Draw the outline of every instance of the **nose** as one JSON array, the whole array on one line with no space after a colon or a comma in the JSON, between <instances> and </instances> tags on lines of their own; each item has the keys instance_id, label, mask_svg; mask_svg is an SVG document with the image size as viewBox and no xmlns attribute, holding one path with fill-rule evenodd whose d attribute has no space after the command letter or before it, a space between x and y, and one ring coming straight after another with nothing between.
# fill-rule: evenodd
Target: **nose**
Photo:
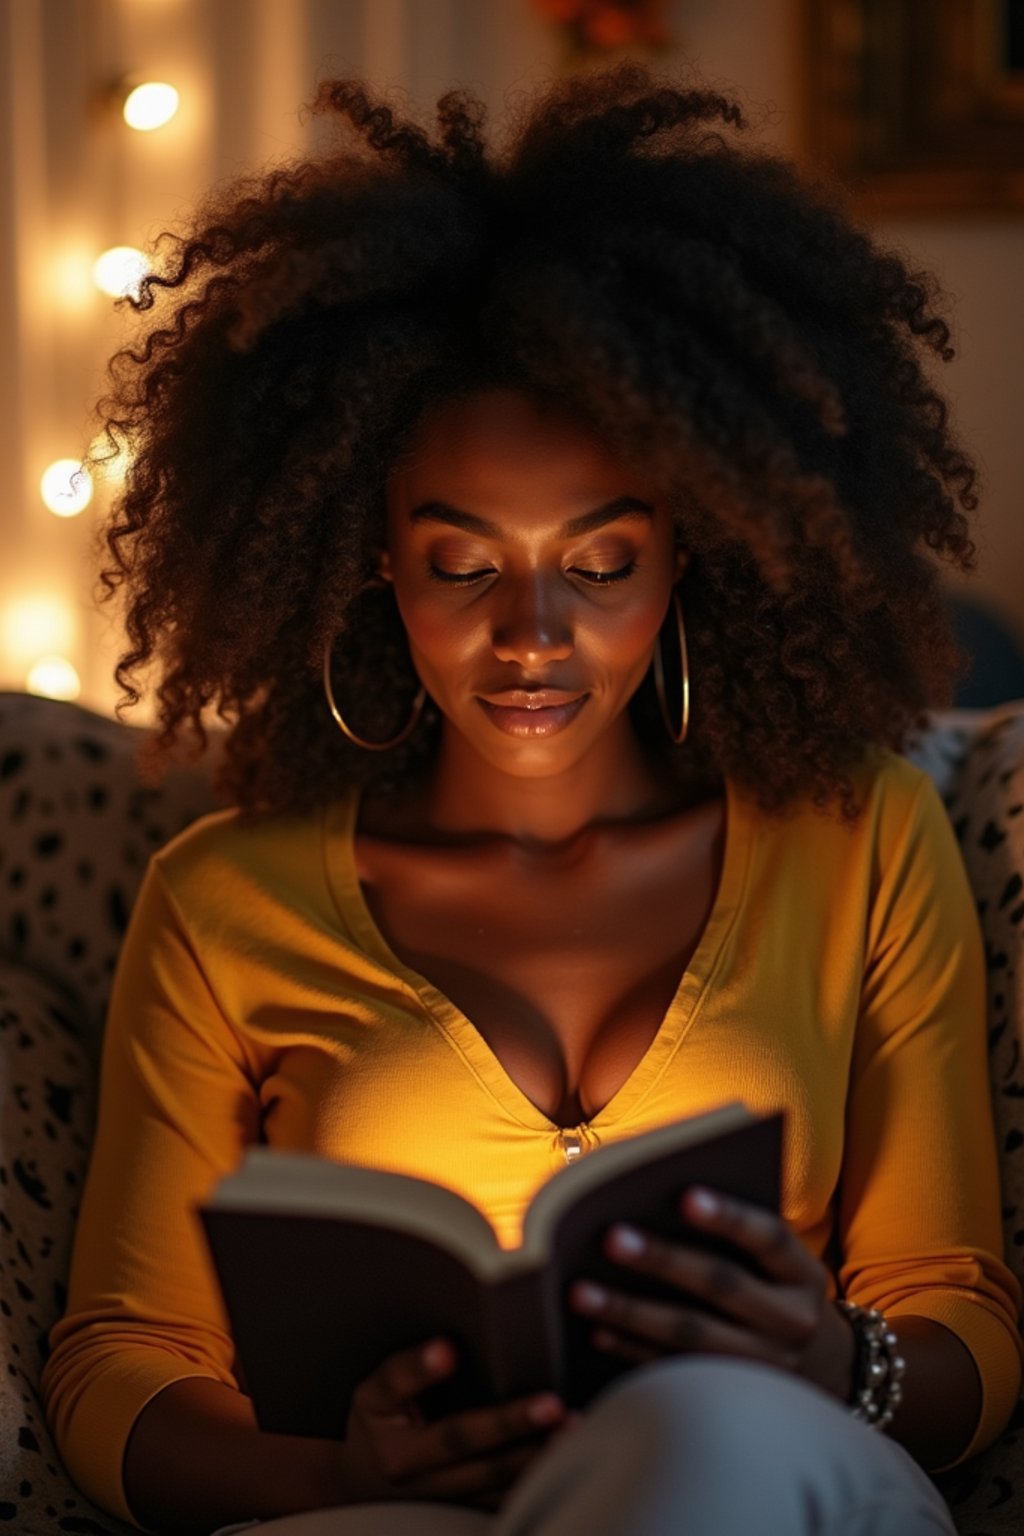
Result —
<instances>
[{"instance_id":1,"label":"nose","mask_svg":"<svg viewBox=\"0 0 1024 1536\"><path fill-rule=\"evenodd\" d=\"M492 645L496 658L532 668L570 657L574 648L570 607L572 595L558 593L554 582L537 575L507 586L493 621Z\"/></svg>"}]
</instances>

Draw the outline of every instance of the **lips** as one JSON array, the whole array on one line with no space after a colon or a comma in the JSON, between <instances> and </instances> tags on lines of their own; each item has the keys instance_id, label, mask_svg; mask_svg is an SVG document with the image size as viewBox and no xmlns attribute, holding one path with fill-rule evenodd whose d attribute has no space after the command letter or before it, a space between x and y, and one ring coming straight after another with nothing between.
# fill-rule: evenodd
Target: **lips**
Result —
<instances>
[{"instance_id":1,"label":"lips","mask_svg":"<svg viewBox=\"0 0 1024 1536\"><path fill-rule=\"evenodd\" d=\"M504 691L496 694L479 696L486 702L500 708L525 709L537 709L559 707L570 703L582 697L579 691L574 692L552 689L519 689Z\"/></svg>"},{"instance_id":2,"label":"lips","mask_svg":"<svg viewBox=\"0 0 1024 1536\"><path fill-rule=\"evenodd\" d=\"M557 733L567 727L581 711L589 697L589 693L575 694L557 690L511 690L492 696L477 695L477 701L492 723L507 734L519 737L546 737Z\"/></svg>"}]
</instances>

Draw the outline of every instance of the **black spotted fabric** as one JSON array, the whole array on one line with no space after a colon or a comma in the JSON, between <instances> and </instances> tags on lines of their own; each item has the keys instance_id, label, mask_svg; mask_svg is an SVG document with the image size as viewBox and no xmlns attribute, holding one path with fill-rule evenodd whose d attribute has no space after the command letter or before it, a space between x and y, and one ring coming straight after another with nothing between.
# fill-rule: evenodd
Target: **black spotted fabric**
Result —
<instances>
[{"instance_id":1,"label":"black spotted fabric","mask_svg":"<svg viewBox=\"0 0 1024 1536\"><path fill-rule=\"evenodd\" d=\"M962 760L945 785L944 796L976 900L984 937L988 978L988 1024L994 1116L1000 1159L1005 1249L1008 1264L1024 1286L1024 1064L1021 1059L1024 1036L1024 947L1024 703L1010 711L993 711L979 731L949 726L950 737L959 728ZM1024 1401L1020 1403L1005 1434L995 1445L960 1468L935 1479L951 1507L959 1531L970 1536L1019 1536L1024 1529Z\"/></svg>"},{"instance_id":2,"label":"black spotted fabric","mask_svg":"<svg viewBox=\"0 0 1024 1536\"><path fill-rule=\"evenodd\" d=\"M216 807L209 781L210 764L173 767L159 788L140 784L135 755L145 731L90 712L75 704L0 691L0 952L64 983L81 1004L84 1024L93 1043L98 1042L119 946L150 854L196 817Z\"/></svg>"},{"instance_id":3,"label":"black spotted fabric","mask_svg":"<svg viewBox=\"0 0 1024 1536\"><path fill-rule=\"evenodd\" d=\"M136 746L143 733L69 703L0 692L0 1278L4 1371L0 1384L0 1531L17 1536L125 1536L137 1531L88 1502L64 1473L43 1417L37 1384L51 1326L63 1312L73 1230L92 1137L101 1030L116 957L149 854L198 816L217 807L208 782L210 765L174 768L158 789L140 786L135 765Z\"/></svg>"},{"instance_id":4,"label":"black spotted fabric","mask_svg":"<svg viewBox=\"0 0 1024 1536\"><path fill-rule=\"evenodd\" d=\"M0 1311L3 1315L4 1373L0 1383L0 1443L3 1471L0 1481L0 1528L22 1536L45 1536L58 1532L97 1536L129 1536L136 1529L116 1520L84 1498L64 1473L44 1418L38 1387L50 1327L64 1311L72 1237L95 1118L96 1064L78 1019L78 1011L58 985L25 967L0 959Z\"/></svg>"},{"instance_id":5,"label":"black spotted fabric","mask_svg":"<svg viewBox=\"0 0 1024 1536\"><path fill-rule=\"evenodd\" d=\"M139 731L71 704L0 692L0 1322L6 1369L0 1388L0 1528L22 1536L130 1536L134 1530L87 1502L65 1475L40 1409L38 1379L50 1327L62 1312L74 1224L91 1141L102 1022L119 945L150 853L198 816L217 807L208 781L213 756L200 766L175 768L158 789L141 786L134 764ZM932 775L949 811L977 900L988 956L992 1088L1000 1149L1008 1262L1024 1284L1024 999L1020 976L1024 927L1024 708L1023 704L992 711L951 711L933 718L932 727L906 754ZM1020 1408L998 1444L937 1482L949 1502L960 1536L1019 1536L1024 1527L1024 1409Z\"/></svg>"}]
</instances>

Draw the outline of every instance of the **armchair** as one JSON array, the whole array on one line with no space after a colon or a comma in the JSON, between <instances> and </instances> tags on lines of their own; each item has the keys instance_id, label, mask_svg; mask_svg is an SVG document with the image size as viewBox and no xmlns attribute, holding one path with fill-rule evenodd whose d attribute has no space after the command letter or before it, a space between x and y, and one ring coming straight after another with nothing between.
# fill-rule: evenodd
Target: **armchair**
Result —
<instances>
[{"instance_id":1,"label":"armchair","mask_svg":"<svg viewBox=\"0 0 1024 1536\"><path fill-rule=\"evenodd\" d=\"M135 1530L88 1503L66 1476L47 1431L37 1387L49 1329L63 1310L73 1228L95 1120L98 1061L107 996L129 914L150 853L199 816L219 807L209 782L215 751L199 765L173 767L157 789L141 783L135 755L145 733L72 704L16 693L0 693L0 1327L6 1371L0 1379L0 1521L19 1536L131 1536ZM1024 992L1019 975L1024 924L1024 700L992 709L939 712L908 755L933 777L951 816L981 916L988 960L991 1079L1001 1160L1007 1260L1024 1283ZM963 1536L1010 1536L1024 1526L1024 1403L998 1444L938 1481Z\"/></svg>"}]
</instances>

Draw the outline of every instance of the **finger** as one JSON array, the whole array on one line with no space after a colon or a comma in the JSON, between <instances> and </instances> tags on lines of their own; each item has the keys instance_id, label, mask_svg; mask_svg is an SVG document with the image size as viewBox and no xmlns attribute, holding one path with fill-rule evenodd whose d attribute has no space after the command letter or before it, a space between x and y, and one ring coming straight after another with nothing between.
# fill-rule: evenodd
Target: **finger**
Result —
<instances>
[{"instance_id":1,"label":"finger","mask_svg":"<svg viewBox=\"0 0 1024 1536\"><path fill-rule=\"evenodd\" d=\"M411 1441L402 1447L403 1469L406 1476L429 1472L433 1468L459 1465L535 1437L542 1431L549 1431L564 1421L566 1413L565 1405L553 1393L541 1393L494 1407L467 1410L447 1416L423 1427Z\"/></svg>"},{"instance_id":2,"label":"finger","mask_svg":"<svg viewBox=\"0 0 1024 1536\"><path fill-rule=\"evenodd\" d=\"M798 1367L801 1352L769 1335L739 1327L699 1309L641 1298L605 1290L603 1304L598 1308L574 1306L600 1319L603 1328L656 1347L659 1354L707 1352L732 1355L764 1361L792 1371Z\"/></svg>"},{"instance_id":3,"label":"finger","mask_svg":"<svg viewBox=\"0 0 1024 1536\"><path fill-rule=\"evenodd\" d=\"M426 1344L406 1349L389 1356L375 1372L358 1386L352 1398L363 1412L386 1417L404 1416L408 1422L415 1422L419 1417L414 1400L428 1387L455 1368L455 1349L448 1340L437 1339Z\"/></svg>"},{"instance_id":4,"label":"finger","mask_svg":"<svg viewBox=\"0 0 1024 1536\"><path fill-rule=\"evenodd\" d=\"M441 1500L465 1500L506 1490L544 1448L546 1440L536 1438L532 1443L516 1445L447 1467L431 1469L416 1479L410 1490L415 1496Z\"/></svg>"},{"instance_id":5,"label":"finger","mask_svg":"<svg viewBox=\"0 0 1024 1536\"><path fill-rule=\"evenodd\" d=\"M535 1445L524 1447L522 1464L518 1470L520 1474L532 1462L544 1447L577 1427L583 1418L583 1413L574 1410L567 1413L563 1421L543 1439L539 1440ZM507 1485L474 1501L477 1507L495 1512L501 1508L513 1485L511 1481Z\"/></svg>"},{"instance_id":6,"label":"finger","mask_svg":"<svg viewBox=\"0 0 1024 1536\"><path fill-rule=\"evenodd\" d=\"M665 1352L644 1344L627 1336L604 1329L596 1329L592 1335L592 1342L597 1349L636 1364L646 1364L665 1357Z\"/></svg>"},{"instance_id":7,"label":"finger","mask_svg":"<svg viewBox=\"0 0 1024 1536\"><path fill-rule=\"evenodd\" d=\"M787 1344L806 1345L817 1331L824 1295L824 1280L784 1284L762 1277L736 1261L717 1253L667 1241L652 1234L635 1232L632 1228L613 1227L608 1233L605 1245L607 1254L633 1272L656 1278L685 1294L709 1302L715 1309ZM616 1240L623 1231L629 1234L628 1246Z\"/></svg>"},{"instance_id":8,"label":"finger","mask_svg":"<svg viewBox=\"0 0 1024 1536\"><path fill-rule=\"evenodd\" d=\"M701 1187L692 1187L685 1192L680 1202L680 1211L686 1221L694 1227L732 1243L754 1257L763 1272L780 1280L799 1281L817 1274L819 1264L799 1240L785 1218L763 1208Z\"/></svg>"},{"instance_id":9,"label":"finger","mask_svg":"<svg viewBox=\"0 0 1024 1536\"><path fill-rule=\"evenodd\" d=\"M516 1469L514 1461L510 1461L508 1470L518 1475L529 1466L544 1447L577 1427L583 1418L583 1413L574 1410L567 1413L563 1421L543 1439L531 1446L523 1447L521 1464ZM502 1479L505 1485L497 1488L492 1492L479 1495L472 1499L474 1507L491 1512L499 1512L514 1485L515 1475L510 1479Z\"/></svg>"},{"instance_id":10,"label":"finger","mask_svg":"<svg viewBox=\"0 0 1024 1536\"><path fill-rule=\"evenodd\" d=\"M476 1409L450 1415L431 1426L432 1437L440 1449L441 1458L450 1463L457 1463L536 1436L540 1430L549 1430L564 1419L565 1407L553 1393L543 1393L493 1408Z\"/></svg>"}]
</instances>

